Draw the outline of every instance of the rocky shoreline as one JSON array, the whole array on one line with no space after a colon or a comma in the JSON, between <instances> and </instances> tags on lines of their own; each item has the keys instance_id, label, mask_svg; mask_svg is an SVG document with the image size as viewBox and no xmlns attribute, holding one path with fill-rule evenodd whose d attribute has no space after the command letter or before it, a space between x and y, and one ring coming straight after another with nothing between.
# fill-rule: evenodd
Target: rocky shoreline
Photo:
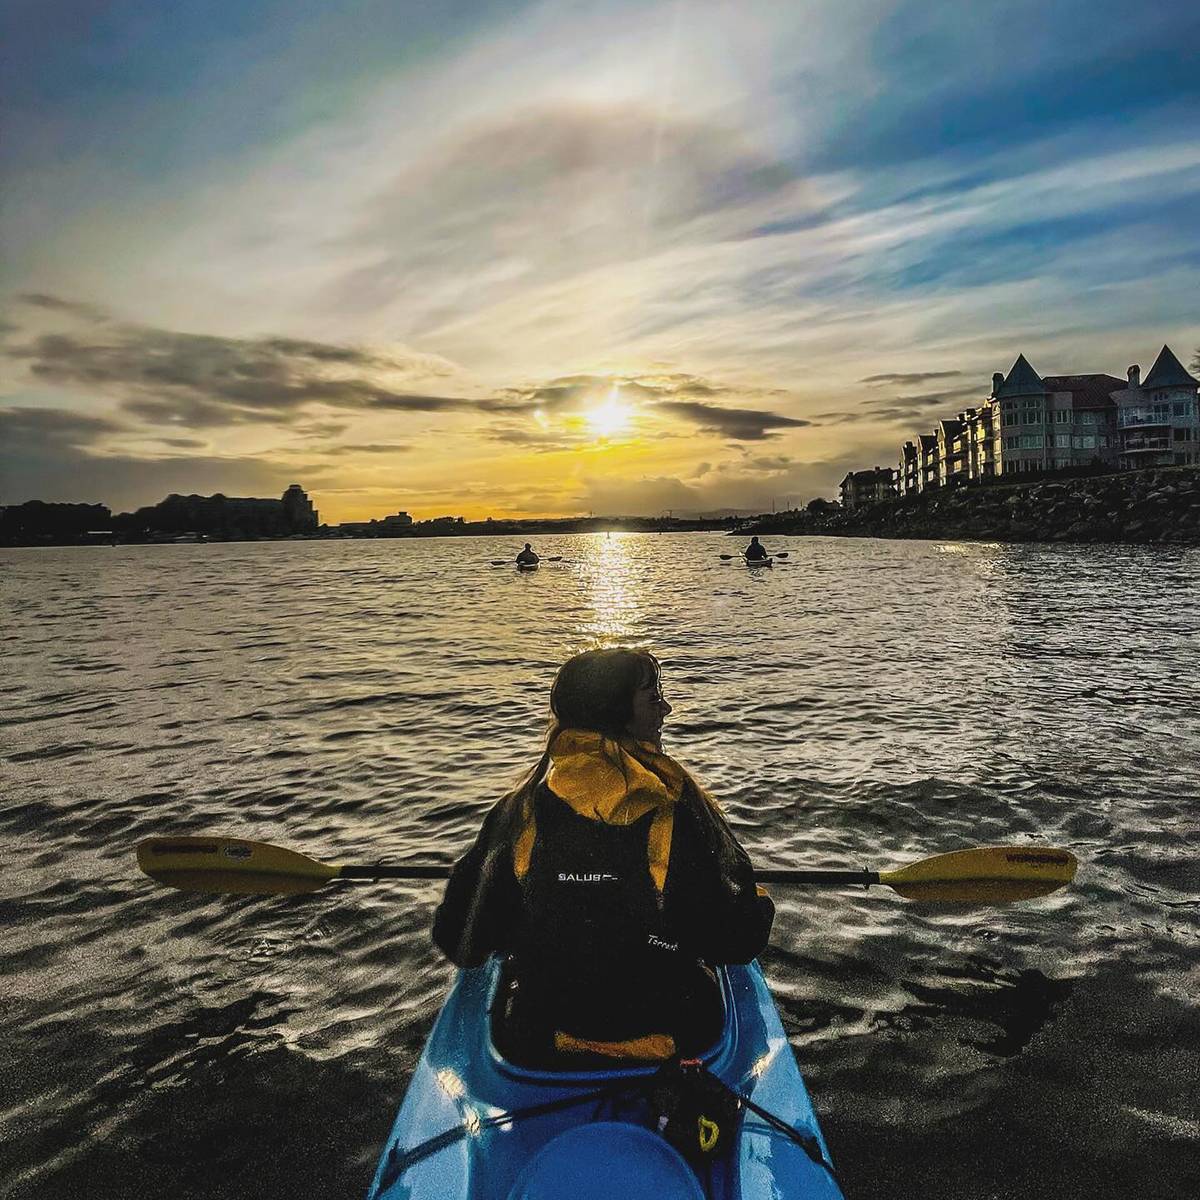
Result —
<instances>
[{"instance_id":1,"label":"rocky shoreline","mask_svg":"<svg viewBox=\"0 0 1200 1200\"><path fill-rule=\"evenodd\" d=\"M1060 542L1200 545L1200 467L1188 466L1090 475L1066 479L1053 477L1022 484L994 482L946 490L934 489L915 495L850 510L828 505L760 519L738 530L739 537L744 533L1019 542Z\"/></svg>"}]
</instances>

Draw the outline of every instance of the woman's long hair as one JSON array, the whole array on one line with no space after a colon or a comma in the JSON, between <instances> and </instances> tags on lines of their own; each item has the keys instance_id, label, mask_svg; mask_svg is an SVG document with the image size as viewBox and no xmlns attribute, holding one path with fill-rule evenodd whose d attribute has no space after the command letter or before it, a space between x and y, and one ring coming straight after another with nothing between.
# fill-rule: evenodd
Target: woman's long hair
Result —
<instances>
[{"instance_id":1,"label":"woman's long hair","mask_svg":"<svg viewBox=\"0 0 1200 1200\"><path fill-rule=\"evenodd\" d=\"M490 837L481 867L476 899L465 922L460 945L461 961L480 962L495 948L486 918L476 907L490 892L500 873L514 872L516 849L534 827L534 795L546 778L556 737L564 729L591 729L612 742L612 761L620 762L620 751L637 756L652 771L654 755L646 755L626 729L632 710L634 693L646 682L658 683L659 661L646 651L623 648L586 651L566 661L557 673L551 693L551 718L544 753L517 785L498 802L489 815ZM686 770L676 765L683 775L681 802L688 805L719 868L719 876L725 887L734 888L740 871L749 861L715 803Z\"/></svg>"},{"instance_id":2,"label":"woman's long hair","mask_svg":"<svg viewBox=\"0 0 1200 1200\"><path fill-rule=\"evenodd\" d=\"M625 774L621 749L654 772L653 761L639 752L639 745L628 732L627 725L632 716L634 695L642 685L658 686L661 672L659 660L648 651L623 647L588 650L569 658L560 668L552 685L550 703L551 716L543 755L501 801L515 822L526 822L532 813L534 793L547 776L555 740L564 729L590 730L602 734L601 753ZM676 764L683 776L684 797L693 797L713 852L723 855L730 842L737 844L718 805L686 768Z\"/></svg>"},{"instance_id":3,"label":"woman's long hair","mask_svg":"<svg viewBox=\"0 0 1200 1200\"><path fill-rule=\"evenodd\" d=\"M628 745L630 738L626 727L632 716L634 695L643 684L657 685L660 673L660 663L650 652L624 647L586 650L567 660L557 671L551 690L549 725L543 752L539 760L504 798L519 809L527 811L534 792L547 773L555 740L563 729L590 730L602 734L602 754L623 771L624 766L615 748L623 741ZM614 743L612 753L607 748L607 741Z\"/></svg>"}]
</instances>

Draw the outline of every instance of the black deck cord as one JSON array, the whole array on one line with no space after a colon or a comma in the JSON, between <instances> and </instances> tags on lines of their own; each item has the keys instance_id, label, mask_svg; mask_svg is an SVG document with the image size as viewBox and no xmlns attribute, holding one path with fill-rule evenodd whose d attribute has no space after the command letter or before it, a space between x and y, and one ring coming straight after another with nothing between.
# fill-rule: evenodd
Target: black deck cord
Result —
<instances>
[{"instance_id":1,"label":"black deck cord","mask_svg":"<svg viewBox=\"0 0 1200 1200\"><path fill-rule=\"evenodd\" d=\"M561 1111L593 1101L617 1100L623 1095L646 1091L645 1081L634 1084L622 1083L481 1119L474 1131L479 1133L526 1118ZM472 1131L465 1123L447 1130L400 1154L395 1143L389 1150L376 1196L386 1191L413 1165L463 1139ZM803 1133L733 1089L706 1069L706 1074L737 1100L739 1104L762 1119L767 1125L800 1146L812 1161L826 1171L841 1191L841 1183L836 1171L826 1158L816 1137Z\"/></svg>"},{"instance_id":2,"label":"black deck cord","mask_svg":"<svg viewBox=\"0 0 1200 1200\"><path fill-rule=\"evenodd\" d=\"M769 1126L800 1146L814 1163L824 1169L838 1188L842 1190L841 1182L834 1167L824 1156L820 1143L816 1137L802 1132L734 1090L729 1088L743 1106L761 1118ZM717 1080L724 1087L728 1087L722 1081Z\"/></svg>"},{"instance_id":3,"label":"black deck cord","mask_svg":"<svg viewBox=\"0 0 1200 1200\"><path fill-rule=\"evenodd\" d=\"M642 1085L623 1082L588 1092L499 1114L480 1120L474 1131L481 1132L512 1123L518 1120L564 1110L594 1101L614 1100L623 1094L641 1091ZM389 1150L383 1172L375 1195L381 1194L389 1188L412 1166L439 1151L462 1140L473 1130L465 1123L444 1131L406 1151L399 1152L395 1143Z\"/></svg>"}]
</instances>

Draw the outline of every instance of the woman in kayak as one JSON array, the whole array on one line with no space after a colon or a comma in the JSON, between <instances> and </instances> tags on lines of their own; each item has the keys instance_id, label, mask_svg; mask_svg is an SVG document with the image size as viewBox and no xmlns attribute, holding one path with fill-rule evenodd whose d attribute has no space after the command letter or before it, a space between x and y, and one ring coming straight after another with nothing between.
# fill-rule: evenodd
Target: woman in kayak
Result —
<instances>
[{"instance_id":1,"label":"woman in kayak","mask_svg":"<svg viewBox=\"0 0 1200 1200\"><path fill-rule=\"evenodd\" d=\"M760 561L769 557L767 552L760 542L758 536L754 535L751 539L750 543L743 553L747 561Z\"/></svg>"},{"instance_id":2,"label":"woman in kayak","mask_svg":"<svg viewBox=\"0 0 1200 1200\"><path fill-rule=\"evenodd\" d=\"M715 803L684 768L661 750L661 729L671 708L662 695L658 660L644 651L618 648L588 651L571 658L559 670L550 693L552 720L545 752L523 780L491 809L473 846L455 867L434 923L434 942L459 966L478 966L494 953L508 959L494 1017L494 1033L504 1053L532 1064L578 1054L648 1059L701 1051L715 1039L722 1018L719 994L710 966L752 960L767 943L774 912L772 901L755 885L752 865Z\"/></svg>"}]
</instances>

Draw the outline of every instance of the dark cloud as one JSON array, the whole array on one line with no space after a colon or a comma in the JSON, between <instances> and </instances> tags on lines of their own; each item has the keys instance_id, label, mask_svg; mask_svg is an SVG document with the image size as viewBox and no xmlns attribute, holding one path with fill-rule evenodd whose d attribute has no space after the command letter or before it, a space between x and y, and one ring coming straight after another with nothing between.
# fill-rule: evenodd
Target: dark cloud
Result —
<instances>
[{"instance_id":1,"label":"dark cloud","mask_svg":"<svg viewBox=\"0 0 1200 1200\"><path fill-rule=\"evenodd\" d=\"M869 376L864 378L860 382L871 384L881 383L892 384L899 386L914 386L930 380L962 376L964 372L955 370L947 371L922 372L918 373L888 373Z\"/></svg>"},{"instance_id":2,"label":"dark cloud","mask_svg":"<svg viewBox=\"0 0 1200 1200\"><path fill-rule=\"evenodd\" d=\"M13 448L34 449L47 446L83 447L108 434L123 431L125 427L106 417L89 415L72 410L36 407L0 407L0 446L10 452Z\"/></svg>"},{"instance_id":3,"label":"dark cloud","mask_svg":"<svg viewBox=\"0 0 1200 1200\"><path fill-rule=\"evenodd\" d=\"M830 426L866 422L891 422L895 423L931 419L930 409L946 409L946 417L952 417L965 408L975 406L980 395L978 387L965 387L956 389L905 396L873 397L865 399L859 409L835 411L819 414L813 419L816 423Z\"/></svg>"},{"instance_id":4,"label":"dark cloud","mask_svg":"<svg viewBox=\"0 0 1200 1200\"><path fill-rule=\"evenodd\" d=\"M568 408L589 396L605 396L616 384L621 402L643 403L653 412L665 412L692 423L705 432L714 432L734 440L755 441L775 436L772 430L811 425L810 421L786 417L766 410L726 407L708 403L703 397L737 394L733 388L686 374L671 374L643 378L600 375L581 375L560 377L541 385L505 390L508 401L479 401L479 407L485 411L536 412L550 413ZM497 440L512 441L518 444L547 444L553 436L507 430L496 434Z\"/></svg>"},{"instance_id":5,"label":"dark cloud","mask_svg":"<svg viewBox=\"0 0 1200 1200\"><path fill-rule=\"evenodd\" d=\"M389 443L385 444L343 444L330 447L326 452L332 454L352 453L371 454L385 454L409 452L414 448L410 445L401 443Z\"/></svg>"},{"instance_id":6,"label":"dark cloud","mask_svg":"<svg viewBox=\"0 0 1200 1200\"><path fill-rule=\"evenodd\" d=\"M475 400L400 389L381 381L396 373L425 374L445 368L416 356L405 358L365 349L286 338L242 339L177 332L130 325L110 325L83 333L44 333L2 351L8 358L26 363L32 378L53 385L94 390L118 396L124 411L153 424L202 428L250 422L293 421L314 403L349 410L432 412L473 409ZM46 297L54 306L74 314L75 304Z\"/></svg>"},{"instance_id":7,"label":"dark cloud","mask_svg":"<svg viewBox=\"0 0 1200 1200\"><path fill-rule=\"evenodd\" d=\"M69 315L75 318L92 322L101 322L109 320L110 316L103 308L86 302L69 300L44 293L31 293L21 293L18 297L18 301L28 306Z\"/></svg>"},{"instance_id":8,"label":"dark cloud","mask_svg":"<svg viewBox=\"0 0 1200 1200\"><path fill-rule=\"evenodd\" d=\"M795 465L797 460L789 456L749 456L742 462L745 469L769 474L783 472Z\"/></svg>"},{"instance_id":9,"label":"dark cloud","mask_svg":"<svg viewBox=\"0 0 1200 1200\"><path fill-rule=\"evenodd\" d=\"M349 422L328 420L315 420L313 421L301 422L292 426L293 432L307 438L316 439L332 438L340 436L350 427Z\"/></svg>"},{"instance_id":10,"label":"dark cloud","mask_svg":"<svg viewBox=\"0 0 1200 1200\"><path fill-rule=\"evenodd\" d=\"M535 386L502 389L501 395L504 399L480 402L480 407L487 411L530 412L539 411L554 412L577 403L586 397L606 394L616 385L623 401L655 400L670 394L671 389L648 384L640 380L616 376L575 375L557 378Z\"/></svg>"},{"instance_id":11,"label":"dark cloud","mask_svg":"<svg viewBox=\"0 0 1200 1200\"><path fill-rule=\"evenodd\" d=\"M317 483L331 469L328 464L273 464L254 458L191 455L170 453L161 455L97 454L90 448L110 434L128 433L127 427L107 418L58 409L0 407L0 504L21 503L28 500L106 504L116 512L159 501L171 492L211 494L219 490L231 495L277 495L298 478L306 484Z\"/></svg>"},{"instance_id":12,"label":"dark cloud","mask_svg":"<svg viewBox=\"0 0 1200 1200\"><path fill-rule=\"evenodd\" d=\"M764 410L734 408L724 408L698 401L676 400L663 400L658 402L656 408L693 422L702 430L740 441L755 441L777 436L773 431L786 428L801 428L811 426L813 421L786 417Z\"/></svg>"},{"instance_id":13,"label":"dark cloud","mask_svg":"<svg viewBox=\"0 0 1200 1200\"><path fill-rule=\"evenodd\" d=\"M555 431L538 427L509 426L498 427L488 432L486 436L490 440L544 452L574 448L595 443L595 437L589 433L566 431Z\"/></svg>"}]
</instances>

